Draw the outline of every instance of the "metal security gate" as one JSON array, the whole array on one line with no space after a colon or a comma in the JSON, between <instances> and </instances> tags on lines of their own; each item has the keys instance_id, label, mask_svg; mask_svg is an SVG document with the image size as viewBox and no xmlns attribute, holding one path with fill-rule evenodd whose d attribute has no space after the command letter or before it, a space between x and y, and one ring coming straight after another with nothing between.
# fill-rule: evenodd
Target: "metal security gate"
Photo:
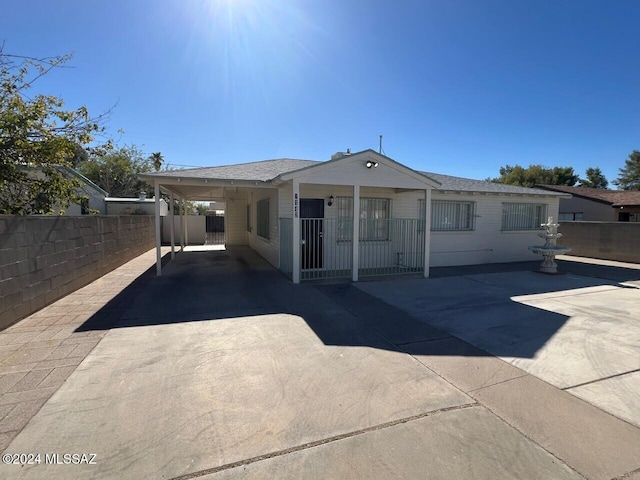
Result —
<instances>
[{"instance_id":1,"label":"metal security gate","mask_svg":"<svg viewBox=\"0 0 640 480\"><path fill-rule=\"evenodd\" d=\"M301 230L301 270L318 270L323 268L323 241L324 199L301 199L300 204L300 215L302 219Z\"/></svg>"},{"instance_id":2,"label":"metal security gate","mask_svg":"<svg viewBox=\"0 0 640 480\"><path fill-rule=\"evenodd\" d=\"M206 215L206 234L205 245L221 245L225 244L225 228L224 215Z\"/></svg>"}]
</instances>

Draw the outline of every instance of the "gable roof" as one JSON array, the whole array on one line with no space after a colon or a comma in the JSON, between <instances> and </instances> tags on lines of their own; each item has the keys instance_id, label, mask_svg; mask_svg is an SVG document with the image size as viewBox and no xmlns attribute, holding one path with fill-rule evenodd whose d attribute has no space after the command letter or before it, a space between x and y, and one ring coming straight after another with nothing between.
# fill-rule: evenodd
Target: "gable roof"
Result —
<instances>
[{"instance_id":1,"label":"gable roof","mask_svg":"<svg viewBox=\"0 0 640 480\"><path fill-rule=\"evenodd\" d=\"M435 187L439 186L439 182L428 176L423 172L418 171L398 162L395 160L371 149L367 149L359 152L348 152L332 158L331 160L320 162L280 175L281 179L285 181L290 180L295 177L307 173L308 170L314 170L314 172L319 172L326 168L330 168L341 162L349 161L353 159L360 159L375 162L377 168L379 161L384 163L407 176L412 177L419 182L425 184Z\"/></svg>"},{"instance_id":2,"label":"gable roof","mask_svg":"<svg viewBox=\"0 0 640 480\"><path fill-rule=\"evenodd\" d=\"M70 175L75 177L87 186L93 189L101 195L106 197L110 194L96 184L73 168L68 166L59 166L60 169Z\"/></svg>"},{"instance_id":3,"label":"gable roof","mask_svg":"<svg viewBox=\"0 0 640 480\"><path fill-rule=\"evenodd\" d=\"M577 187L558 185L536 185L536 188L553 191L569 193L577 197L611 205L612 207L629 206L640 206L640 191L609 190L586 187Z\"/></svg>"},{"instance_id":4,"label":"gable roof","mask_svg":"<svg viewBox=\"0 0 640 480\"><path fill-rule=\"evenodd\" d=\"M203 167L148 173L139 175L142 179L166 178L202 180L242 181L257 182L272 182L285 175L288 175L311 168L332 163L367 152L377 155L429 179L441 184L434 187L436 191L448 191L508 194L535 195L552 195L563 196L561 192L553 192L544 189L515 186L428 172L415 170L405 166L390 158L369 149L359 152L351 153L342 157L326 161L285 158L266 160L230 165Z\"/></svg>"}]
</instances>

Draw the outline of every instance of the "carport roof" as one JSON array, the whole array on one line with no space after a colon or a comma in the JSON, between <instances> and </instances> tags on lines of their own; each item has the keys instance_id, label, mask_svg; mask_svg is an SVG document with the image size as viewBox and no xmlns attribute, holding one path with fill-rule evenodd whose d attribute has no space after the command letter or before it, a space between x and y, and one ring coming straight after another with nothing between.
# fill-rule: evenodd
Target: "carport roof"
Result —
<instances>
[{"instance_id":1,"label":"carport roof","mask_svg":"<svg viewBox=\"0 0 640 480\"><path fill-rule=\"evenodd\" d=\"M240 164L175 170L140 175L144 177L155 178L159 177L166 178L212 179L223 180L264 181L270 181L282 174L287 173L314 165L324 163L319 161L284 158L278 159L266 160Z\"/></svg>"}]
</instances>

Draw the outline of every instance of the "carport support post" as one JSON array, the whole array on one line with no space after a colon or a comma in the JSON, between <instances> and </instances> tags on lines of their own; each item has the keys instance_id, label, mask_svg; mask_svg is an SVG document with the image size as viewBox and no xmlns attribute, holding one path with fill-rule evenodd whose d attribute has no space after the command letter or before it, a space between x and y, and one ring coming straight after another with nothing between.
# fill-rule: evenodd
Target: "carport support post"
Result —
<instances>
[{"instance_id":1,"label":"carport support post","mask_svg":"<svg viewBox=\"0 0 640 480\"><path fill-rule=\"evenodd\" d=\"M178 197L179 210L180 226L180 236L181 234L180 241L181 247L180 251L183 252L184 250L185 243L184 242L184 228L183 209L182 198Z\"/></svg>"},{"instance_id":2,"label":"carport support post","mask_svg":"<svg viewBox=\"0 0 640 480\"><path fill-rule=\"evenodd\" d=\"M155 226L156 248L156 264L157 276L161 276L161 240L160 217L160 184L156 181L154 185L155 205Z\"/></svg>"},{"instance_id":3,"label":"carport support post","mask_svg":"<svg viewBox=\"0 0 640 480\"><path fill-rule=\"evenodd\" d=\"M360 185L353 185L353 223L352 252L352 281L358 281L359 267L359 235L360 203Z\"/></svg>"},{"instance_id":4,"label":"carport support post","mask_svg":"<svg viewBox=\"0 0 640 480\"><path fill-rule=\"evenodd\" d=\"M188 246L188 215L186 209L187 203L186 199L183 199L184 209L185 209L184 216L185 221L184 228L184 239L185 247Z\"/></svg>"},{"instance_id":5,"label":"carport support post","mask_svg":"<svg viewBox=\"0 0 640 480\"><path fill-rule=\"evenodd\" d=\"M293 192L292 229L292 234L293 238L292 247L292 279L294 284L300 283L300 244L301 240L300 233L300 229L299 206L300 202L299 195L299 181L294 179L293 182Z\"/></svg>"},{"instance_id":6,"label":"carport support post","mask_svg":"<svg viewBox=\"0 0 640 480\"><path fill-rule=\"evenodd\" d=\"M427 278L429 277L430 260L430 237L431 227L430 229L431 221L431 189L425 189L424 206L425 204L425 215L424 222L425 220L424 237L424 277Z\"/></svg>"},{"instance_id":7,"label":"carport support post","mask_svg":"<svg viewBox=\"0 0 640 480\"><path fill-rule=\"evenodd\" d=\"M175 259L175 222L174 211L175 207L174 200L174 193L170 191L170 225L171 223L170 229L171 251L171 259Z\"/></svg>"}]
</instances>

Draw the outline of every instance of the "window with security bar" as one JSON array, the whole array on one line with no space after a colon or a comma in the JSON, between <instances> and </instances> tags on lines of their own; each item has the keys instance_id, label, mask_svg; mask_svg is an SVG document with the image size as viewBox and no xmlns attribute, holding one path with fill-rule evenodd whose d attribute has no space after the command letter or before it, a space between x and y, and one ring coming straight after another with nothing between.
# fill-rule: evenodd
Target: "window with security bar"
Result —
<instances>
[{"instance_id":1,"label":"window with security bar","mask_svg":"<svg viewBox=\"0 0 640 480\"><path fill-rule=\"evenodd\" d=\"M475 230L475 202L466 201L431 200L431 231L471 231ZM419 199L419 223L418 231L424 232L425 203L424 199Z\"/></svg>"},{"instance_id":2,"label":"window with security bar","mask_svg":"<svg viewBox=\"0 0 640 480\"><path fill-rule=\"evenodd\" d=\"M389 223L391 211L391 203L390 199L378 198L360 198L360 241L385 241L389 240ZM349 197L337 197L338 227L338 241L349 241L352 237L352 232L350 231L352 227L351 221L353 212L353 198Z\"/></svg>"},{"instance_id":3,"label":"window with security bar","mask_svg":"<svg viewBox=\"0 0 640 480\"><path fill-rule=\"evenodd\" d=\"M270 239L269 228L269 199L265 199L257 202L257 211L256 209L257 217L257 235L265 239Z\"/></svg>"},{"instance_id":4,"label":"window with security bar","mask_svg":"<svg viewBox=\"0 0 640 480\"><path fill-rule=\"evenodd\" d=\"M515 231L538 230L541 228L541 224L546 221L547 211L547 204L519 203L503 203L502 220L502 231Z\"/></svg>"}]
</instances>

